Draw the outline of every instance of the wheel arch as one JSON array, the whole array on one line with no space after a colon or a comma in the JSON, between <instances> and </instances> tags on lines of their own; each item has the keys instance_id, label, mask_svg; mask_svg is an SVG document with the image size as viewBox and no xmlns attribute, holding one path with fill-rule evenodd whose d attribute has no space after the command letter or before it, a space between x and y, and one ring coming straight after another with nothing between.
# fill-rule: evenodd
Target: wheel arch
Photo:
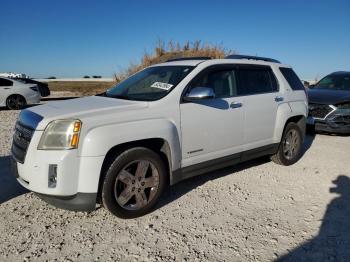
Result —
<instances>
[{"instance_id":1,"label":"wheel arch","mask_svg":"<svg viewBox=\"0 0 350 262\"><path fill-rule=\"evenodd\" d=\"M299 127L301 131L302 135L302 141L304 141L306 132L306 117L303 115L296 115L289 117L286 121L281 135L282 136L287 125L292 122L297 124Z\"/></svg>"},{"instance_id":2,"label":"wheel arch","mask_svg":"<svg viewBox=\"0 0 350 262\"><path fill-rule=\"evenodd\" d=\"M19 96L23 98L24 100L24 105L28 104L27 103L27 100L25 96L22 94L16 93L12 93L10 94L5 98L4 103L7 108L7 106L8 102L7 104L8 99L12 96Z\"/></svg>"},{"instance_id":3,"label":"wheel arch","mask_svg":"<svg viewBox=\"0 0 350 262\"><path fill-rule=\"evenodd\" d=\"M22 97L25 101L26 103L27 101L27 100L23 94L17 93L12 93L10 94L6 97L5 102L7 102L7 99L12 96L18 96Z\"/></svg>"},{"instance_id":4,"label":"wheel arch","mask_svg":"<svg viewBox=\"0 0 350 262\"><path fill-rule=\"evenodd\" d=\"M102 186L106 172L117 156L123 152L129 149L137 147L142 147L147 148L157 153L161 157L164 162L167 172L168 176L167 177L167 183L168 185L171 178L172 170L172 156L171 149L169 143L165 139L161 138L149 138L145 139L140 140L127 142L113 146L107 153L104 159L101 169L99 177L98 190L98 200L100 203L101 192Z\"/></svg>"}]
</instances>

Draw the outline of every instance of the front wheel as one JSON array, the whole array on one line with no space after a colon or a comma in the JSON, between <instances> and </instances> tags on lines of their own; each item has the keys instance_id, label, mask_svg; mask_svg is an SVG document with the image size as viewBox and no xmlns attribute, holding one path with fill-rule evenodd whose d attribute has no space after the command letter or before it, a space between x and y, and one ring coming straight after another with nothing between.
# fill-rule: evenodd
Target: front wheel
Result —
<instances>
[{"instance_id":1,"label":"front wheel","mask_svg":"<svg viewBox=\"0 0 350 262\"><path fill-rule=\"evenodd\" d=\"M163 161L160 156L151 150L146 148L139 147L127 150L120 154L111 165L106 174L102 188L102 200L103 204L110 212L119 217L124 218L132 218L141 216L151 211L159 199L164 190L166 183L166 170Z\"/></svg>"},{"instance_id":2,"label":"front wheel","mask_svg":"<svg viewBox=\"0 0 350 262\"><path fill-rule=\"evenodd\" d=\"M288 166L293 164L299 160L301 156L302 150L302 135L301 131L299 127L296 123L290 122L292 123L288 123L285 129L278 149L277 153L271 156L271 160L276 163L282 165Z\"/></svg>"}]
</instances>

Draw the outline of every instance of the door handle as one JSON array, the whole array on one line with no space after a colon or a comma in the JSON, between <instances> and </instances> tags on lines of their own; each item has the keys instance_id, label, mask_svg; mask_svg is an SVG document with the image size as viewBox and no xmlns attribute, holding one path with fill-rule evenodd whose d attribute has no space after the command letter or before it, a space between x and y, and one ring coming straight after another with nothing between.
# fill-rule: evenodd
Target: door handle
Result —
<instances>
[{"instance_id":1,"label":"door handle","mask_svg":"<svg viewBox=\"0 0 350 262\"><path fill-rule=\"evenodd\" d=\"M276 96L274 100L276 101L274 102L281 102L285 99L284 98L280 96Z\"/></svg>"},{"instance_id":2,"label":"door handle","mask_svg":"<svg viewBox=\"0 0 350 262\"><path fill-rule=\"evenodd\" d=\"M233 102L230 104L230 108L235 109L233 108L238 108L242 107L242 103L238 102Z\"/></svg>"}]
</instances>

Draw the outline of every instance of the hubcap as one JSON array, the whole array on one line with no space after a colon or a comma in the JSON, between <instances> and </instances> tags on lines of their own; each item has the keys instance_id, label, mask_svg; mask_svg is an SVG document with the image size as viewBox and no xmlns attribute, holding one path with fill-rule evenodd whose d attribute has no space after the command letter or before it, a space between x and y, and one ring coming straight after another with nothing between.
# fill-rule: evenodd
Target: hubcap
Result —
<instances>
[{"instance_id":1,"label":"hubcap","mask_svg":"<svg viewBox=\"0 0 350 262\"><path fill-rule=\"evenodd\" d=\"M283 147L283 152L286 158L286 159L290 160L294 158L298 152L299 150L299 136L297 132L298 131L291 129L287 134L284 140Z\"/></svg>"},{"instance_id":2,"label":"hubcap","mask_svg":"<svg viewBox=\"0 0 350 262\"><path fill-rule=\"evenodd\" d=\"M127 165L121 170L117 176L114 188L114 192L115 198L119 205L124 208L130 210L137 210L147 205L154 197L158 190L159 186L159 173L154 164L149 161L145 160L138 160L132 162Z\"/></svg>"}]
</instances>

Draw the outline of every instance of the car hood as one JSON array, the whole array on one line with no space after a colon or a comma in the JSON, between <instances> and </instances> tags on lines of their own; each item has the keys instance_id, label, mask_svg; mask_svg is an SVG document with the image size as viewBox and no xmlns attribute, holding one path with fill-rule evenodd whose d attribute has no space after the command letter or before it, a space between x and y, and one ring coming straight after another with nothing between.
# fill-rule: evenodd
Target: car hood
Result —
<instances>
[{"instance_id":1,"label":"car hood","mask_svg":"<svg viewBox=\"0 0 350 262\"><path fill-rule=\"evenodd\" d=\"M49 102L46 104L30 108L25 110L30 111L42 117L43 118L37 127L37 130L41 130L45 129L46 125L50 122L54 120L71 118L83 120L89 118L94 118L102 115L105 116L110 114L114 114L119 112L123 112L123 113L145 108L148 107L148 102L138 101L134 101L111 98L99 96L92 96L90 97L86 97L61 101Z\"/></svg>"},{"instance_id":2,"label":"car hood","mask_svg":"<svg viewBox=\"0 0 350 262\"><path fill-rule=\"evenodd\" d=\"M350 91L340 90L320 89L310 89L306 92L308 92L308 97L309 103L324 104L333 105L346 101L350 101Z\"/></svg>"}]
</instances>

